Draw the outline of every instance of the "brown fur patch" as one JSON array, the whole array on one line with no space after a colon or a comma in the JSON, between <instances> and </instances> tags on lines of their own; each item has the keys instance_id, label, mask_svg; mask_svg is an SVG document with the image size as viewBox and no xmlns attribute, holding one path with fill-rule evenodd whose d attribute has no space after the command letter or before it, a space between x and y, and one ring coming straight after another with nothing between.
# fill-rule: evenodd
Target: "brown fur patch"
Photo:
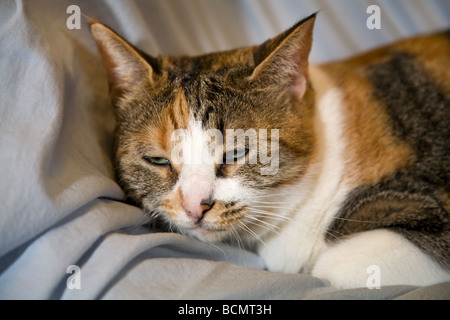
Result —
<instances>
[{"instance_id":1,"label":"brown fur patch","mask_svg":"<svg viewBox=\"0 0 450 320\"><path fill-rule=\"evenodd\" d=\"M171 138L174 131L178 129L187 129L189 118L189 106L181 89L179 89L173 102L166 108L163 111L159 116L159 118L156 124L149 124L146 129L142 131L142 133L135 137L137 142L141 145L151 146L152 150L153 156L158 157L162 157L170 160L172 148ZM174 165L174 169L179 169L178 166Z\"/></svg>"},{"instance_id":2,"label":"brown fur patch","mask_svg":"<svg viewBox=\"0 0 450 320\"><path fill-rule=\"evenodd\" d=\"M354 188L348 196L329 230L329 234L337 234L341 236L378 228L388 228L399 233L436 259L446 269L450 264L449 245L448 185L449 169L448 127L449 83L450 41L441 34L410 39L340 63L327 64L325 68L344 94L347 148L348 174L354 178Z\"/></svg>"},{"instance_id":3,"label":"brown fur patch","mask_svg":"<svg viewBox=\"0 0 450 320\"><path fill-rule=\"evenodd\" d=\"M168 130L185 129L187 128L189 119L189 105L183 92L180 88L176 95L174 103L167 108L163 113L161 119L162 117L162 125L166 125Z\"/></svg>"},{"instance_id":4,"label":"brown fur patch","mask_svg":"<svg viewBox=\"0 0 450 320\"><path fill-rule=\"evenodd\" d=\"M171 192L161 201L160 206L164 209L164 213L168 216L169 219L176 219L176 217L175 213L178 212L184 212L184 209L182 207L182 193L180 187L176 190Z\"/></svg>"},{"instance_id":5,"label":"brown fur patch","mask_svg":"<svg viewBox=\"0 0 450 320\"><path fill-rule=\"evenodd\" d=\"M371 98L372 87L367 81L364 75L364 71L367 66L386 59L384 50L378 50L356 58L337 63L323 65L322 69L334 79L339 79L336 84L343 93L344 133L344 139L347 143L345 152L346 170L344 175L352 185L371 184L403 167L407 166L413 156L408 144L395 137L390 126L390 120L383 107Z\"/></svg>"},{"instance_id":6,"label":"brown fur patch","mask_svg":"<svg viewBox=\"0 0 450 320\"><path fill-rule=\"evenodd\" d=\"M427 36L422 36L400 42L393 47L397 49L415 56L422 64L427 73L434 81L437 84L443 89L443 93L450 97L450 77L448 76L450 63L450 39L447 33L440 33Z\"/></svg>"},{"instance_id":7,"label":"brown fur patch","mask_svg":"<svg viewBox=\"0 0 450 320\"><path fill-rule=\"evenodd\" d=\"M356 184L369 184L377 182L381 178L394 172L399 168L408 165L412 154L408 145L393 136L392 131L389 125L389 117L377 103L368 99L368 92L370 92L370 86L363 79L353 78L349 78L346 83L346 89L353 94L345 97L344 109L345 115L345 128L344 132L345 140L348 141L347 150L348 163L346 175Z\"/></svg>"},{"instance_id":8,"label":"brown fur patch","mask_svg":"<svg viewBox=\"0 0 450 320\"><path fill-rule=\"evenodd\" d=\"M348 142L348 152L346 156L349 164L347 174L352 177L355 185L369 183L374 183L382 177L394 172L399 168L406 166L413 160L413 153L409 145L395 137L390 126L389 116L385 113L385 108L371 98L373 88L367 81L365 71L372 66L388 61L393 55L399 52L404 52L413 55L422 64L433 81L441 87L446 95L450 97L450 79L448 75L448 68L442 66L450 66L450 42L446 34L426 35L408 39L341 62L325 64L322 68L336 81L340 89L344 91L345 116L346 120L345 137Z\"/></svg>"}]
</instances>

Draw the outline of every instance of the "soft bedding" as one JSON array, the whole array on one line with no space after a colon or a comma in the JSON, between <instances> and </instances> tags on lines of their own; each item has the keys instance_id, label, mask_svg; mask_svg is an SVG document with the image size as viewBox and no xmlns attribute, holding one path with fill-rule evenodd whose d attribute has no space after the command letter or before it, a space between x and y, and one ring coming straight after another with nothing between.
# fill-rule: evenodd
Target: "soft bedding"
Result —
<instances>
[{"instance_id":1,"label":"soft bedding","mask_svg":"<svg viewBox=\"0 0 450 320\"><path fill-rule=\"evenodd\" d=\"M83 14L104 22L140 48L151 54L195 54L258 43L276 34L304 16L320 9L311 61L320 62L343 57L413 34L433 31L447 27L450 20L450 4L447 0L423 1L371 1L381 8L381 29L371 30L366 26L368 1L335 1L165 0L132 1L42 0L36 1L2 0L0 7L0 299L450 299L450 282L426 287L398 286L341 290L329 286L325 281L303 274L280 274L267 271L262 260L251 252L225 245L208 245L179 234L150 231L141 226L145 219L141 210L125 203L123 193L114 180L112 153L114 118L108 95L107 79L85 19L81 19L80 29L72 28L76 11L68 7L75 4Z\"/></svg>"}]
</instances>

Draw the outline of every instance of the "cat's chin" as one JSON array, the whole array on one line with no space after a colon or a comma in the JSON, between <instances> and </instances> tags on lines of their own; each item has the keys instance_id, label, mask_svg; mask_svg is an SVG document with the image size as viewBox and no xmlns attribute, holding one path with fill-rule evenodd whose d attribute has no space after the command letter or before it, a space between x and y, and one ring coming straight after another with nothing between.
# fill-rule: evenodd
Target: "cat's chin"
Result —
<instances>
[{"instance_id":1,"label":"cat's chin","mask_svg":"<svg viewBox=\"0 0 450 320\"><path fill-rule=\"evenodd\" d=\"M196 227L192 228L186 229L181 230L181 233L186 234L201 241L210 243L213 242L219 242L225 239L228 235L228 234L227 230L223 229L212 229L201 227Z\"/></svg>"}]
</instances>

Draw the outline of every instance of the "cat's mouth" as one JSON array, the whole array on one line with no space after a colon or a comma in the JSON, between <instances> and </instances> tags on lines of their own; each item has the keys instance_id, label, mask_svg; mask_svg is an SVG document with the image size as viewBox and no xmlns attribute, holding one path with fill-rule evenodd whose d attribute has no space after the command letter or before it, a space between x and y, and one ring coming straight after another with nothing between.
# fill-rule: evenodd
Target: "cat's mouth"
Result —
<instances>
[{"instance_id":1,"label":"cat's mouth","mask_svg":"<svg viewBox=\"0 0 450 320\"><path fill-rule=\"evenodd\" d=\"M243 224L242 219L244 218L247 208L246 206L240 205L236 201L226 202L216 200L211 209L205 212L203 216L196 216L188 213L180 207L179 210L169 210L174 206L173 202L165 202L159 207L157 216L168 226L169 231L174 231L207 242L219 242L224 240L234 234L238 233L239 226Z\"/></svg>"},{"instance_id":2,"label":"cat's mouth","mask_svg":"<svg viewBox=\"0 0 450 320\"><path fill-rule=\"evenodd\" d=\"M188 236L207 242L219 242L225 239L230 236L230 235L236 227L234 224L238 223L236 218L233 222L227 219L223 221L217 221L213 218L205 217L206 218L196 222L191 221L187 221L181 217L181 221L176 221L172 220L172 222L177 228L179 233L188 235Z\"/></svg>"}]
</instances>

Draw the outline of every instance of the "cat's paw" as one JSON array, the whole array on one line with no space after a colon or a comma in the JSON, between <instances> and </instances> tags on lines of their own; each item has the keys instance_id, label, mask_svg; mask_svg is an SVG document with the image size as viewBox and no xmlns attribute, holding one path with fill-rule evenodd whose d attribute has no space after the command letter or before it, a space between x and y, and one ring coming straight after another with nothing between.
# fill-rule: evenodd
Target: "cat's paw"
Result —
<instances>
[{"instance_id":1,"label":"cat's paw","mask_svg":"<svg viewBox=\"0 0 450 320\"><path fill-rule=\"evenodd\" d=\"M450 274L441 268L437 263L409 241L399 234L385 229L381 229L360 233L329 248L319 257L312 270L312 275L327 281L334 287L342 289L367 287L371 289L391 285L413 285L420 286L429 285L450 280Z\"/></svg>"}]
</instances>

